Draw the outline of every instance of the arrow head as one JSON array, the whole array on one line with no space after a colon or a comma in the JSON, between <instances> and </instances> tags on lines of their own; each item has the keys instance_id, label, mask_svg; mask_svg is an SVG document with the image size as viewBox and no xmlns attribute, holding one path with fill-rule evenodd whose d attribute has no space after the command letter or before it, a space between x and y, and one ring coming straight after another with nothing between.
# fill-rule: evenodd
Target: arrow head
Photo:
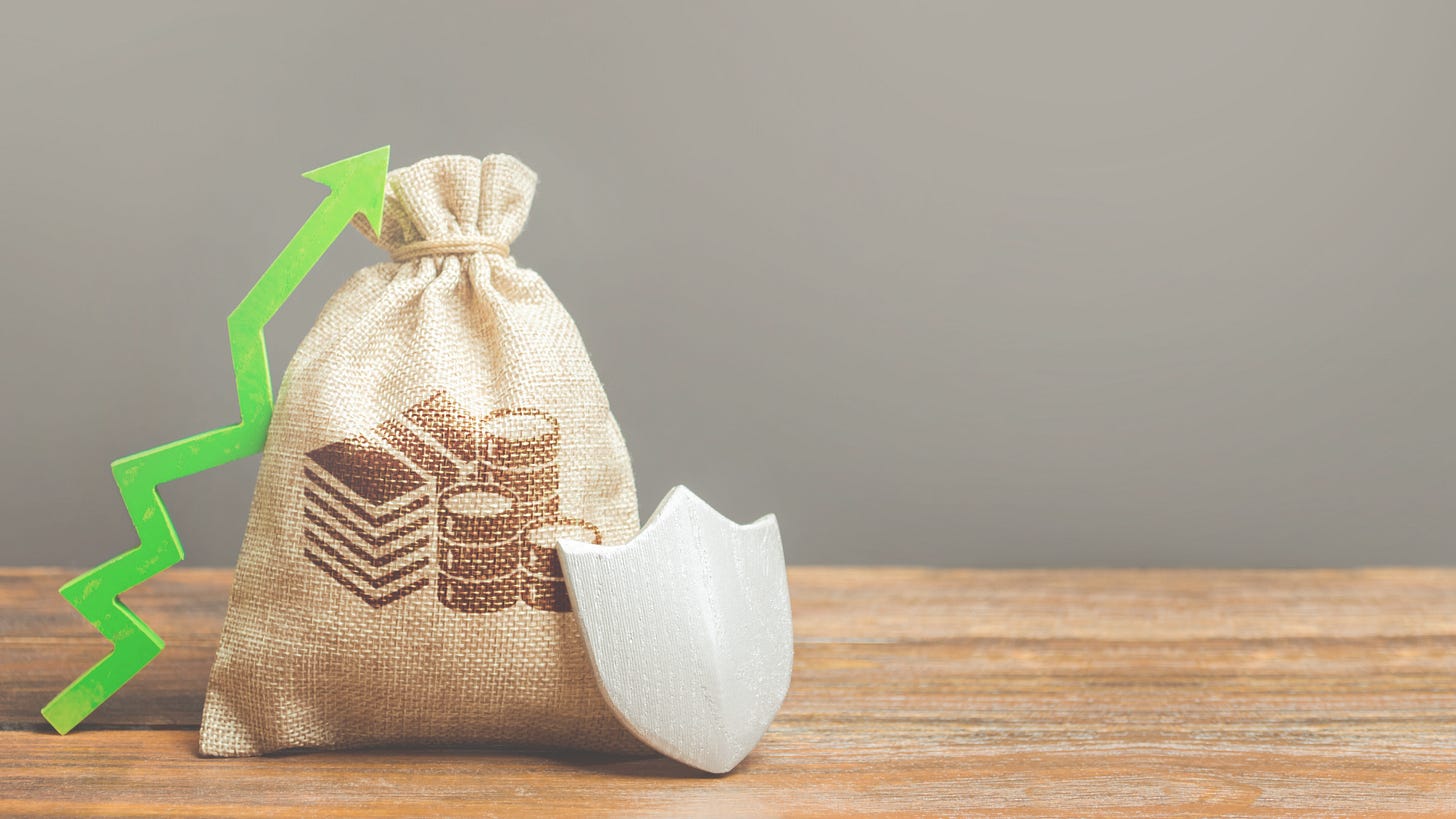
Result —
<instances>
[{"instance_id":1,"label":"arrow head","mask_svg":"<svg viewBox=\"0 0 1456 819\"><path fill-rule=\"evenodd\" d=\"M376 234L379 230L384 200L390 150L388 145L377 149L335 162L303 174L304 178L323 184L331 188L331 197L338 197L340 203L352 208L351 213L362 213Z\"/></svg>"}]
</instances>

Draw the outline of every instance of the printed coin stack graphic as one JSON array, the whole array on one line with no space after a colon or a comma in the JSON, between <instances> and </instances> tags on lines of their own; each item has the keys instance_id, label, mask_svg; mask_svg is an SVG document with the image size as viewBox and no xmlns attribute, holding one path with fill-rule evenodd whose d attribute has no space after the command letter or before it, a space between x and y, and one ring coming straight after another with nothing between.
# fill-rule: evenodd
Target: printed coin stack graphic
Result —
<instances>
[{"instance_id":1,"label":"printed coin stack graphic","mask_svg":"<svg viewBox=\"0 0 1456 819\"><path fill-rule=\"evenodd\" d=\"M559 514L559 424L552 416L535 409L504 409L490 414L481 425L482 464L477 473L488 479L488 483L464 484L440 495L440 570L438 596L443 604L461 611L494 611L509 607L518 599L545 611L568 611L569 604L562 581L529 573L522 566L522 535L530 526ZM561 583L560 595L552 584Z\"/></svg>"},{"instance_id":2,"label":"printed coin stack graphic","mask_svg":"<svg viewBox=\"0 0 1456 819\"><path fill-rule=\"evenodd\" d=\"M587 521L564 516L560 507L560 424L551 414L532 408L501 409L482 417L468 412L442 391L363 435L313 450L308 456L327 476L316 476L306 468L311 485L305 491L305 557L374 607L384 606L428 584L428 577L414 577L430 560L416 553L432 540L427 525L434 522L437 600L453 610L469 613L499 612L521 601L541 611L566 612L572 610L555 547L560 537L601 544L600 529Z\"/></svg>"},{"instance_id":3,"label":"printed coin stack graphic","mask_svg":"<svg viewBox=\"0 0 1456 819\"><path fill-rule=\"evenodd\" d=\"M429 484L418 472L362 435L316 449L307 454L313 465L304 469L305 556L328 575L373 607L384 606L428 585L429 577L418 574L430 561L423 548L431 542L427 531L423 531L430 521Z\"/></svg>"},{"instance_id":4,"label":"printed coin stack graphic","mask_svg":"<svg viewBox=\"0 0 1456 819\"><path fill-rule=\"evenodd\" d=\"M583 520L554 516L533 521L521 534L521 555L522 597L529 604L539 609L557 611L570 611L571 607L557 551L557 543L562 539L598 544L602 543L601 534L597 527Z\"/></svg>"}]
</instances>

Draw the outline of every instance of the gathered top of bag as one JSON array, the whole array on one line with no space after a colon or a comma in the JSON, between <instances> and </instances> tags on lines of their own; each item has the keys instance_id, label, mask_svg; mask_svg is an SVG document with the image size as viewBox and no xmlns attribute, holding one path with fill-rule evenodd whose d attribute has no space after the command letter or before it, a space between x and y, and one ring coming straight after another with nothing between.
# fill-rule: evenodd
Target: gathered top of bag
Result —
<instances>
[{"instance_id":1,"label":"gathered top of bag","mask_svg":"<svg viewBox=\"0 0 1456 819\"><path fill-rule=\"evenodd\" d=\"M355 215L353 225L400 263L423 257L482 253L510 256L510 245L520 233L526 221L538 176L515 157L496 153L481 159L465 156L437 156L389 173L379 235L375 235L362 215Z\"/></svg>"}]
</instances>

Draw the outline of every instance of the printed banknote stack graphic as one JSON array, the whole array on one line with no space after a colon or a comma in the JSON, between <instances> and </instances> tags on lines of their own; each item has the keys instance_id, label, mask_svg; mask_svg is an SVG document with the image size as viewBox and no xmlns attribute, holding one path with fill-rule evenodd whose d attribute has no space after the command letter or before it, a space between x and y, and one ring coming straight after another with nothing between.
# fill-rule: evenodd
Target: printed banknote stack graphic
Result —
<instances>
[{"instance_id":1,"label":"printed banknote stack graphic","mask_svg":"<svg viewBox=\"0 0 1456 819\"><path fill-rule=\"evenodd\" d=\"M592 523L563 515L560 506L560 424L551 415L533 408L500 409L484 417L473 415L442 391L363 434L310 451L304 492L305 558L374 608L390 604L435 581L438 601L454 610L471 613L497 612L520 602L544 611L570 612L570 604L555 547L561 537L601 544L601 533ZM437 565L434 575L424 571L433 555Z\"/></svg>"},{"instance_id":2,"label":"printed banknote stack graphic","mask_svg":"<svg viewBox=\"0 0 1456 819\"><path fill-rule=\"evenodd\" d=\"M313 465L304 468L304 555L326 573L372 606L379 607L404 597L428 584L429 578L421 572L428 565L429 525L431 521L429 486L426 478L364 436L356 436L309 452Z\"/></svg>"}]
</instances>

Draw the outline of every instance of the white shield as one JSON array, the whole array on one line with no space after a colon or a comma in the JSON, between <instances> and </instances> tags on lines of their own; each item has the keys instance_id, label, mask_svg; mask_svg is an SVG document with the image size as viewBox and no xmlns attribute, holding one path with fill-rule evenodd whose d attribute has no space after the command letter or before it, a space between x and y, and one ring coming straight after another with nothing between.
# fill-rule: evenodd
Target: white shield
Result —
<instances>
[{"instance_id":1,"label":"white shield","mask_svg":"<svg viewBox=\"0 0 1456 819\"><path fill-rule=\"evenodd\" d=\"M792 668L793 637L788 588L779 530L772 514L746 526L732 523L683 486L671 490L636 538L623 546L599 546L562 539L559 553L569 592L601 690L621 722L641 740L664 755L704 771L723 774L737 765L758 742L777 712L787 692Z\"/></svg>"}]
</instances>

